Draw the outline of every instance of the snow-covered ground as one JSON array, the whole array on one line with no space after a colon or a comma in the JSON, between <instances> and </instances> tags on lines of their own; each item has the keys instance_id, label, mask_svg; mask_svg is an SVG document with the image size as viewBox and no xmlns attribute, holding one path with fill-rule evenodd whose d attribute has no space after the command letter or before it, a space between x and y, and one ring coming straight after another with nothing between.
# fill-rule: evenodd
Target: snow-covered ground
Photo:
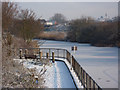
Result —
<instances>
[{"instance_id":1,"label":"snow-covered ground","mask_svg":"<svg viewBox=\"0 0 120 90\"><path fill-rule=\"evenodd\" d=\"M76 88L73 81L67 68L64 63L65 62L56 61L51 67L47 67L47 71L45 75L45 81L46 81L44 85L45 85L50 88Z\"/></svg>"},{"instance_id":2,"label":"snow-covered ground","mask_svg":"<svg viewBox=\"0 0 120 90\"><path fill-rule=\"evenodd\" d=\"M72 78L69 71L68 68L70 68L71 68L70 64L65 60L62 60L67 62L63 63L65 62L58 61L55 61L55 63L51 63L51 62L47 65L43 65L39 64L35 65L32 63L36 63L35 62L29 59L25 60L27 59L13 59L19 61L21 63L23 63L23 66L30 69L35 69L36 71L37 76L39 73L39 75L45 71L46 71L42 76L44 79L44 87L51 88L76 88L76 87ZM83 88L81 84L76 76L74 71L72 70L71 69L71 73L74 77L77 87L82 88ZM65 63L69 66L68 67L67 69L67 66L66 67Z\"/></svg>"},{"instance_id":3,"label":"snow-covered ground","mask_svg":"<svg viewBox=\"0 0 120 90\"><path fill-rule=\"evenodd\" d=\"M73 54L75 58L78 62L89 74L98 84L99 85L103 88L118 88L118 48L116 47L99 47L91 46L88 44L73 43L69 42L57 41L52 41L48 40L41 46L39 47L44 48L61 48L66 49ZM79 49L75 52L71 51L71 47L73 46L77 46L78 48Z\"/></svg>"}]
</instances>

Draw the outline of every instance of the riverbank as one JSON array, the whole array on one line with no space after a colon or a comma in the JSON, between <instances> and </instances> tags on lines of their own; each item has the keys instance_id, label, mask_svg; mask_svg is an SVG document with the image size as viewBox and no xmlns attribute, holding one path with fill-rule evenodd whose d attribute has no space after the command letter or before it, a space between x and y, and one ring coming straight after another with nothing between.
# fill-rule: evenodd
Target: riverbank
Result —
<instances>
[{"instance_id":1,"label":"riverbank","mask_svg":"<svg viewBox=\"0 0 120 90\"><path fill-rule=\"evenodd\" d=\"M36 38L36 39L47 40L61 41L70 42L78 43L82 43L86 44L84 43L89 44L92 46L101 47L116 47L120 48L120 44L119 41L116 45L114 42L114 45L112 41L112 43L103 43L99 42L95 43L89 42L80 42L75 40L73 41L68 39L68 34L67 36L68 32L62 32L53 31L49 32L43 32L37 37Z\"/></svg>"},{"instance_id":2,"label":"riverbank","mask_svg":"<svg viewBox=\"0 0 120 90\"><path fill-rule=\"evenodd\" d=\"M67 42L82 44L90 44L91 46L100 47L116 47L120 48L120 44L115 45L111 44L100 44L102 43L96 44L86 43L82 43L74 41L70 41L65 39L62 39L58 38L60 39L54 38L47 38L43 37L45 38L36 38L34 39L45 40L60 41Z\"/></svg>"},{"instance_id":3,"label":"riverbank","mask_svg":"<svg viewBox=\"0 0 120 90\"><path fill-rule=\"evenodd\" d=\"M24 48L27 47L27 48L30 47L38 47L37 42L38 41L34 41L36 40L30 42L29 44L24 41L23 39L19 38L16 37L10 34L4 33L3 32L2 48L2 87L5 88L37 88L38 86L34 83L35 81L35 79L31 76L29 72L31 72L28 69L24 68L22 64L19 63L14 61L13 59L15 58L19 58L18 55L19 50L18 49L22 47ZM40 80L41 78L41 84L43 80L41 77ZM42 83L40 87L44 87L42 85Z\"/></svg>"},{"instance_id":4,"label":"riverbank","mask_svg":"<svg viewBox=\"0 0 120 90\"><path fill-rule=\"evenodd\" d=\"M66 37L66 34L68 33L64 32L52 31L50 32L42 32L38 37L38 39L53 40L63 40L64 41Z\"/></svg>"}]
</instances>

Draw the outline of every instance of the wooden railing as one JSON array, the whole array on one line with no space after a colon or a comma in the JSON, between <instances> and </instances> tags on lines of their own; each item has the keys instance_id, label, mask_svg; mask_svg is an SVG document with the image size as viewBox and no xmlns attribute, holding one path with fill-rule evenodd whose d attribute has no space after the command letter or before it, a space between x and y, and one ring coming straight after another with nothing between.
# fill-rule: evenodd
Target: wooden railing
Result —
<instances>
[{"instance_id":1,"label":"wooden railing","mask_svg":"<svg viewBox=\"0 0 120 90\"><path fill-rule=\"evenodd\" d=\"M26 54L31 55L36 55L38 59L39 58L46 58L53 59L53 57L55 58L59 58L66 59L72 66L72 67L79 79L86 90L102 90L99 85L95 82L96 81L92 79L92 78L81 66L75 59L73 55L71 55L71 54L68 50L64 49L48 48L20 48L19 55L21 58L25 58L24 57ZM53 54L54 52L54 56Z\"/></svg>"}]
</instances>

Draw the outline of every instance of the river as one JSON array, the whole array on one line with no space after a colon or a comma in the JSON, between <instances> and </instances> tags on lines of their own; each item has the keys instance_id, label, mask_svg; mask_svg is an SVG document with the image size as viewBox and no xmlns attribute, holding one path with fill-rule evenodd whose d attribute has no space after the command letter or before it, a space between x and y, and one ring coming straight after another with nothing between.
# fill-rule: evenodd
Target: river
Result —
<instances>
[{"instance_id":1,"label":"river","mask_svg":"<svg viewBox=\"0 0 120 90\"><path fill-rule=\"evenodd\" d=\"M58 41L47 40L41 40L46 42L45 43L39 47L44 48L61 48L66 49L73 54L73 55L77 61L85 70L98 84L99 85L103 88L118 88L118 48L116 47L98 47L92 46L89 44L83 44L70 42ZM73 46L77 46L77 51L71 51L71 47ZM42 41L40 40L39 39L38 44Z\"/></svg>"}]
</instances>

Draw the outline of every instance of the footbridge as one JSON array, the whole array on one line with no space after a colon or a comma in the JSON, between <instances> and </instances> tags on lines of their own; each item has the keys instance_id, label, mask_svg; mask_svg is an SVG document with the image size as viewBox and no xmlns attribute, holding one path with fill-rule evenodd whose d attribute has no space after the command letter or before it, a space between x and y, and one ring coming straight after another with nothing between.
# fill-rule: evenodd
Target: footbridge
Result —
<instances>
[{"instance_id":1,"label":"footbridge","mask_svg":"<svg viewBox=\"0 0 120 90\"><path fill-rule=\"evenodd\" d=\"M39 59L45 58L51 60L52 60L53 63L58 60L62 60L60 61L64 60L62 59L67 60L67 63L68 61L71 67L71 69L73 69L80 82L81 82L84 88L84 89L89 90L102 90L102 89L95 81L82 67L75 59L74 57L68 50L64 49L48 48L19 48L19 57L20 59L25 58L25 59L29 58L36 59L41 60Z\"/></svg>"}]
</instances>

